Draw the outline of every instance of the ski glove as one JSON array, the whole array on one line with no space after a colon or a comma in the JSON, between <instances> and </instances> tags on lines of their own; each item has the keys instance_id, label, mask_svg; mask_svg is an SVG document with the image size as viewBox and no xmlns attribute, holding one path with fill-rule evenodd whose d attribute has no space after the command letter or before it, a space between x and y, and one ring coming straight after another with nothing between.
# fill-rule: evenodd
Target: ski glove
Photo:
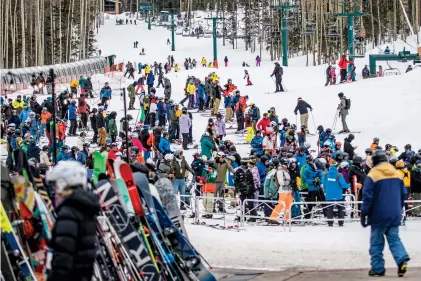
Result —
<instances>
[{"instance_id":1,"label":"ski glove","mask_svg":"<svg viewBox=\"0 0 421 281\"><path fill-rule=\"evenodd\" d=\"M361 214L360 221L361 224L364 228L368 226L368 222L367 215L365 215Z\"/></svg>"}]
</instances>

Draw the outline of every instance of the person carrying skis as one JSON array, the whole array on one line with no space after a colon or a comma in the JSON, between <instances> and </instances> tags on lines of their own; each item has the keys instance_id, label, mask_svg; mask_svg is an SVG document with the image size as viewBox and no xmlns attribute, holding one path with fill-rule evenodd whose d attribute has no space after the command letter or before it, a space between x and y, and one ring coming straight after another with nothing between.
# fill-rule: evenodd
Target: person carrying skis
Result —
<instances>
[{"instance_id":1,"label":"person carrying skis","mask_svg":"<svg viewBox=\"0 0 421 281\"><path fill-rule=\"evenodd\" d=\"M250 79L250 76L247 70L244 70L245 75L244 78L244 80L245 78L247 83L246 87L247 86L253 85Z\"/></svg>"},{"instance_id":2,"label":"person carrying skis","mask_svg":"<svg viewBox=\"0 0 421 281\"><path fill-rule=\"evenodd\" d=\"M407 270L407 264L410 259L399 237L399 227L401 223L403 209L407 191L404 186L403 180L396 169L391 164L387 163L387 156L383 151L377 150L372 154L373 167L368 174L364 181L363 202L361 209L361 224L364 228L371 224L371 233L370 244L371 268L369 272L369 276L384 276L385 272L383 255L385 236L389 244L390 250L398 267L398 276L403 277Z\"/></svg>"},{"instance_id":3,"label":"person carrying skis","mask_svg":"<svg viewBox=\"0 0 421 281\"><path fill-rule=\"evenodd\" d=\"M52 251L51 270L48 275L48 281L79 280L91 280L94 272L94 265L97 255L97 228L98 224L97 217L100 207L98 196L88 191L87 170L83 165L76 161L71 161L67 162L59 162L51 171L47 172L45 180L49 184L53 184L57 205L56 211L57 217L53 227L51 239L49 243L49 247Z\"/></svg>"},{"instance_id":4,"label":"person carrying skis","mask_svg":"<svg viewBox=\"0 0 421 281\"><path fill-rule=\"evenodd\" d=\"M300 122L302 126L305 126L307 134L309 132L308 127L308 110L309 108L311 112L312 110L312 108L310 104L309 104L300 97L299 97L297 101L297 104L295 109L293 110L296 116L298 111L300 114Z\"/></svg>"},{"instance_id":5,"label":"person carrying skis","mask_svg":"<svg viewBox=\"0 0 421 281\"><path fill-rule=\"evenodd\" d=\"M342 126L342 130L338 133L348 133L350 132L347 125L346 120L350 107L349 103L347 100L346 96L341 92L338 94L339 100L340 98L340 103L337 108L339 112L339 117L341 118Z\"/></svg>"},{"instance_id":6,"label":"person carrying skis","mask_svg":"<svg viewBox=\"0 0 421 281\"><path fill-rule=\"evenodd\" d=\"M339 59L338 65L340 69L340 73L341 79L340 83L342 83L346 82L347 70L347 65L350 64L355 64L351 61L349 61L346 59L346 55L343 55L340 60Z\"/></svg>"},{"instance_id":7,"label":"person carrying skis","mask_svg":"<svg viewBox=\"0 0 421 281\"><path fill-rule=\"evenodd\" d=\"M280 65L279 62L275 62L275 67L272 74L271 73L271 77L275 76L275 80L276 88L275 92L283 92L284 90L282 84L283 69Z\"/></svg>"}]
</instances>

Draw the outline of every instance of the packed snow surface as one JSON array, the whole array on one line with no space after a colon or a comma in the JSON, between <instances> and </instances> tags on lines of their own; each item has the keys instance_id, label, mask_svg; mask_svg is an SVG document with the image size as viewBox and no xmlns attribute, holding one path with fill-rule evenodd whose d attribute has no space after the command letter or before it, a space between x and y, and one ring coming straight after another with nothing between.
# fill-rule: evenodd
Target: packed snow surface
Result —
<instances>
[{"instance_id":1,"label":"packed snow surface","mask_svg":"<svg viewBox=\"0 0 421 281\"><path fill-rule=\"evenodd\" d=\"M291 231L283 231L283 227L277 226L248 226L237 232L233 230L221 230L199 225L187 225L187 229L191 242L214 267L268 270L280 270L292 268L307 269L345 269L368 268L370 264L369 250L370 228L362 228L360 224L356 223L345 223L344 227L311 226L293 226ZM400 228L400 237L411 259L410 267L421 266L421 248L419 242L421 227L421 221L408 221L406 226ZM395 263L386 243L384 254L387 269L395 267Z\"/></svg>"},{"instance_id":2,"label":"packed snow surface","mask_svg":"<svg viewBox=\"0 0 421 281\"><path fill-rule=\"evenodd\" d=\"M352 131L360 131L353 144L358 146L357 152L362 153L370 145L373 137L380 137L380 146L389 143L397 146L402 150L405 143L412 143L415 149L421 148L420 138L421 102L421 67L409 73L398 76L362 80L361 70L368 61L368 57L356 60L358 82L328 87L324 87L326 65L305 68L305 57L293 58L289 60L289 67L284 68L284 82L289 92L277 94L264 94L275 90L274 82L270 76L273 69L273 63L267 53L263 51L261 68L255 67L255 58L258 53L246 52L240 39L238 49L232 49L231 45L222 46L222 39L218 39L218 51L219 69L201 68L200 61L204 56L209 63L213 56L212 38L199 38L176 36L175 43L176 51L171 53L171 45L166 45L167 38L171 38L171 31L155 27L149 32L146 24L115 26L113 20L105 21L105 27L100 29L98 36L98 46L107 54L116 54L118 62L165 63L168 55L173 55L180 68L180 72L167 74L172 83L173 94L171 98L178 103L184 96L185 82L189 74L201 79L213 71L219 74L222 86L230 77L243 95L247 95L263 112L274 106L280 118L287 117L291 123L297 122L293 112L298 96L307 101L314 109L309 122L310 130L315 131L315 126L322 124L325 128L332 127L338 102L337 93L342 92L352 100L352 108L348 117L348 125ZM369 228L364 229L357 223L351 223L342 228L319 226L293 227L292 232L284 232L282 227L253 226L239 232L213 229L205 226L187 224L190 240L209 261L214 267L226 267L276 270L294 267L323 269L364 268L369 267ZM419 236L421 232L421 221L412 221L400 229L402 240L412 259L411 264L421 266L421 248L419 244ZM193 130L194 138L198 143L209 118L193 114ZM186 71L183 67L184 58L195 58L199 66L195 69ZM243 60L250 65L248 69L254 86L245 87ZM396 42L394 46L397 52L404 47L414 52L414 48L402 42ZM393 258L387 249L385 255L387 267L394 267ZM403 74L408 64L390 62L391 67L399 68ZM248 145L236 146L241 155L246 156L249 149ZM110 110L122 109L122 103L113 101L110 106ZM241 141L241 137L230 135L226 136L235 142ZM316 148L316 137L309 137L308 141ZM226 55L229 60L229 67L223 67L223 60ZM140 48L145 48L146 56L139 56ZM133 48L133 41L139 41L139 49ZM110 81L117 87L120 82L117 78ZM196 151L189 150L185 153L191 161L191 154ZM134 80L123 79L122 83L126 85ZM163 89L157 89L158 96L163 96ZM342 129L339 119L335 131ZM337 139L342 141L345 135L338 135ZM378 53L378 49L372 49L369 53ZM379 63L383 68L387 68L385 63Z\"/></svg>"}]
</instances>

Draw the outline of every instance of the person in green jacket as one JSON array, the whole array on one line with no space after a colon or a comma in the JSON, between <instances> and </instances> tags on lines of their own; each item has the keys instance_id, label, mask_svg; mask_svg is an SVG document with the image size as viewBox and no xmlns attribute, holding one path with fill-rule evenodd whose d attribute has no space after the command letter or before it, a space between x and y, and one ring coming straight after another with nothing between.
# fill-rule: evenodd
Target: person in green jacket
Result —
<instances>
[{"instance_id":1,"label":"person in green jacket","mask_svg":"<svg viewBox=\"0 0 421 281\"><path fill-rule=\"evenodd\" d=\"M137 84L137 82L133 82L135 83L131 84L127 87L129 99L129 106L128 110L133 110L135 109L134 106L136 94L135 87Z\"/></svg>"},{"instance_id":2,"label":"person in green jacket","mask_svg":"<svg viewBox=\"0 0 421 281\"><path fill-rule=\"evenodd\" d=\"M110 113L109 118L108 129L110 136L112 140L113 143L114 141L115 143L118 132L116 122L116 117L117 113L114 111Z\"/></svg>"},{"instance_id":3,"label":"person in green jacket","mask_svg":"<svg viewBox=\"0 0 421 281\"><path fill-rule=\"evenodd\" d=\"M209 159L212 157L212 150L214 149L214 145L212 141L210 140L210 136L209 132L205 132L200 141L201 147L201 156L204 155Z\"/></svg>"},{"instance_id":4,"label":"person in green jacket","mask_svg":"<svg viewBox=\"0 0 421 281\"><path fill-rule=\"evenodd\" d=\"M278 196L279 184L277 184L276 179L276 174L278 170L279 166L279 160L277 159L273 159L272 161L273 167L267 174L264 181L264 196L265 200L278 200ZM264 213L266 217L270 217L271 213L275 206L271 203L267 202L264 207Z\"/></svg>"}]
</instances>

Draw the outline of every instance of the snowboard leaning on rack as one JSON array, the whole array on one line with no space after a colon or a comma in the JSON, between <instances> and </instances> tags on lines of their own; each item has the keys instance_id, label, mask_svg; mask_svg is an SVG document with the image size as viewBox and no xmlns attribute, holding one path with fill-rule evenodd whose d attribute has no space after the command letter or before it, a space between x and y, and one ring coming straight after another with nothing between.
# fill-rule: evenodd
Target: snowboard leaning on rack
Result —
<instances>
[{"instance_id":1,"label":"snowboard leaning on rack","mask_svg":"<svg viewBox=\"0 0 421 281\"><path fill-rule=\"evenodd\" d=\"M99 195L102 207L109 213L109 218L112 225L118 234L127 249L133 258L134 262L139 273L145 277L148 281L162 281L161 275L151 258L142 239L132 224L124 209L125 209L120 203L118 195L114 191L111 184L106 180L100 180L98 183L94 192Z\"/></svg>"}]
</instances>

